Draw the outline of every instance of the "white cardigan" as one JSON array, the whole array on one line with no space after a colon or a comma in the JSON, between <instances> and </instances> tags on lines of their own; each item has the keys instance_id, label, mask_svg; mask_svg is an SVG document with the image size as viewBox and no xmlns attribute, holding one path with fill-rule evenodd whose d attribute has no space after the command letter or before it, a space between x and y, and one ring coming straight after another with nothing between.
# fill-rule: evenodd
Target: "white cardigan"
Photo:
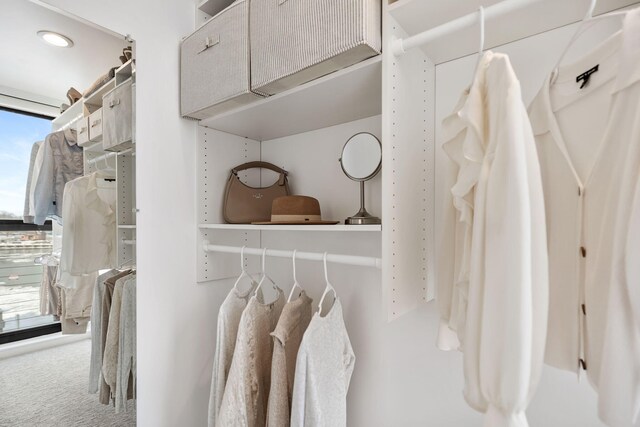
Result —
<instances>
[{"instance_id":1,"label":"white cardigan","mask_svg":"<svg viewBox=\"0 0 640 427\"><path fill-rule=\"evenodd\" d=\"M549 321L546 355L546 362L557 367L577 372L580 365L585 368L588 379L599 392L599 415L609 426L631 426L640 408L640 332L638 319L640 278L637 271L640 255L637 225L640 212L631 213L640 171L640 8L627 14L623 29L579 60L560 69L556 78L549 78L529 109L542 170L548 231L550 284ZM576 81L576 76L596 65L600 67L583 89Z\"/></svg>"},{"instance_id":2,"label":"white cardigan","mask_svg":"<svg viewBox=\"0 0 640 427\"><path fill-rule=\"evenodd\" d=\"M521 99L520 86L506 55L488 52L483 56L470 91L466 93L455 112L443 124L449 137L443 148L454 163L455 183L451 190L451 198L438 274L438 294L442 325L439 344L442 349L455 348L457 339L464 354L465 398L473 408L486 413L485 427L521 427L527 425L525 410L536 388L542 368L547 321L548 285L546 239L542 185L534 139L527 113Z\"/></svg>"},{"instance_id":3,"label":"white cardigan","mask_svg":"<svg viewBox=\"0 0 640 427\"><path fill-rule=\"evenodd\" d=\"M622 178L614 192L620 196L616 207L615 226L613 233L613 245L611 275L609 290L608 307L600 373L598 381L599 403L599 416L610 427L626 427L636 424L640 410L640 7L628 13L625 20L620 50L620 58L615 96L629 128L616 130L626 143L622 157L624 161L616 165L622 172Z\"/></svg>"}]
</instances>

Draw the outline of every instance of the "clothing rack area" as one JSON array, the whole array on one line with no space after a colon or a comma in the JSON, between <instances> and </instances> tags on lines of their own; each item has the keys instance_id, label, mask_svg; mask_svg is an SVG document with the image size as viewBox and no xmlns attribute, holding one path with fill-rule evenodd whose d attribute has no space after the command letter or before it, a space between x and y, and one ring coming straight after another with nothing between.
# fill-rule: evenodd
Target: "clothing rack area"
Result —
<instances>
[{"instance_id":1,"label":"clothing rack area","mask_svg":"<svg viewBox=\"0 0 640 427\"><path fill-rule=\"evenodd\" d=\"M96 80L97 88L87 91L52 122L52 129L43 142L34 142L28 175L23 222L42 225L49 218L53 223L53 253L33 261L44 266L40 292L40 311L42 315L53 315L61 324L62 334L85 334L90 323L92 346L89 393L99 393L99 401L106 405L114 404L116 412L127 411L127 401L135 398L136 358L136 266L135 149L133 104L135 95L135 73L134 60L121 60L126 63ZM108 164L108 159L116 159L113 165Z\"/></svg>"},{"instance_id":2,"label":"clothing rack area","mask_svg":"<svg viewBox=\"0 0 640 427\"><path fill-rule=\"evenodd\" d=\"M441 125L446 118L457 123L456 106L473 80L481 31L478 7L482 4L486 21L484 49L510 56L525 108L540 89L589 8L591 0L382 0L383 54L268 97L254 98L249 102L201 120L199 124L181 119L177 100L160 103L157 91L141 90L138 109L145 112L138 128L149 155L138 159L144 181L144 216L158 232L141 234L145 259L155 259L161 268L148 268L138 290L140 312L140 382L145 386L140 396L139 424L206 425L208 376L217 347L216 316L239 272L239 248L288 250L380 258L381 269L330 263L330 276L343 304L345 322L357 361L349 386L347 422L348 426L481 425L483 415L469 405L474 390L465 389L460 354L444 354L436 345L439 327L450 328L450 321L440 316L441 291L436 301L422 304L433 296L443 270L436 266L446 229L444 205L451 192L447 155L441 147L461 130ZM344 227L226 224L222 216L223 192L231 168L253 160L268 161L291 172L294 194L310 194L321 201L323 218L344 221L360 194L341 173L337 159L347 138L364 130L381 139L383 154L382 173L366 187L371 212L381 217L384 226L365 230ZM509 425L524 424L524 405L530 426L600 426L595 392L584 378L594 367L587 359L587 374L574 356L565 358L573 373L545 367L536 392L509 421ZM139 47L164 53L168 39L178 42L217 16L232 1L203 0L194 26L193 14L183 13L196 4L168 0L161 11L133 1L117 12L149 17L127 29L141 36ZM178 83L183 75L176 49L172 55L145 55L146 88ZM483 365L517 356L516 346L492 341L534 320L503 322L483 336ZM324 290L318 262L298 262L300 284L316 302ZM503 415L507 405L526 396L537 385L529 380L529 386L498 390L493 396L506 397L488 409L495 415ZM285 258L268 258L269 273L287 292L291 283L291 262ZM620 28L607 24L577 44L573 59L589 51ZM121 26L117 17L105 16L101 8L54 0L93 20ZM201 38L199 58L219 53L228 39L210 34ZM482 322L474 322L473 328L509 312L519 316L534 312L513 304L502 310L495 303ZM634 0L598 0L594 16L636 4ZM587 304L563 310L572 323L598 313ZM235 2L252 10L270 3L281 13L288 7L302 7L305 2ZM509 369L534 365L530 363L497 363L494 371L472 376L494 379ZM587 246L586 255L566 239L578 265L590 266L596 252ZM268 173L242 175L246 184L256 188L274 181ZM578 207L579 186L573 185L561 201ZM259 271L259 255L249 255L241 262L251 273ZM465 281L459 281L459 308L476 295L465 295ZM531 378L527 372L491 382L500 388L512 378ZM637 358L619 365L630 379ZM630 393L611 393L618 403L630 402ZM554 341L569 344L578 352L577 337ZM558 228L563 233L577 229L576 221ZM582 131L597 121L582 115ZM305 3L338 5L347 2L309 0ZM176 390L198 399L175 399ZM586 68L565 81L569 88ZM605 73L601 70L592 76L592 86ZM496 224L504 224L511 215L503 215ZM510 299L511 292L495 292L499 296ZM511 260L514 253L505 249L504 258ZM527 342L530 334L513 334ZM597 201L606 207L609 195ZM161 198L149 194L161 188ZM223 85L222 79L212 79L212 84ZM626 114L638 103L622 109ZM594 200L588 188L586 200ZM572 265L562 271L578 271Z\"/></svg>"},{"instance_id":3,"label":"clothing rack area","mask_svg":"<svg viewBox=\"0 0 640 427\"><path fill-rule=\"evenodd\" d=\"M598 423L576 419L601 419L606 425L630 425L637 412L614 396L629 389L627 379L639 370L636 362L624 363L625 373L610 361L638 359L626 349L634 345L621 340L615 350L593 331L608 322L627 331L618 309L607 309L603 289L619 282L608 277L594 285L589 278L593 268L607 269L606 252L588 228L596 222L593 214L583 214L589 207L581 178L562 180L557 176L567 167L556 149L566 150L569 166L579 154L596 153L593 136L603 133L599 125L586 125L583 119L591 114L609 117L609 95L596 99L594 92L625 78L630 70L615 66L616 60L638 63L637 36L637 17L626 26L624 12L638 6L637 1L573 1L507 0L496 2L399 1L386 6L387 53L383 60L383 115L386 126L383 138L389 145L404 146L404 153L385 152L385 167L412 162L411 155L427 145L435 147L433 170L422 171L432 180L429 191L434 193L434 229L428 240L435 242L440 259L434 283L438 284L438 310L441 314L439 335L433 339L441 350L462 350L465 396L470 405L484 413L485 425L501 425L500 415L493 411L491 399L499 399L502 414L511 412L510 425L543 424L553 425ZM488 153L500 153L499 143L482 136L476 140L473 130L486 130L482 123L491 123L491 133L506 133L509 120L491 110L492 101L506 111L516 112L530 128L518 144L527 149L525 169L542 171L542 178L529 177L531 206L546 207L527 213L540 221L523 226L534 239L547 238L545 245L531 247L531 297L514 310L513 300L500 299L528 280L512 280L503 288L500 283L508 274L502 270L491 276L491 257L496 255L495 234L485 227L498 204L482 199L489 193L507 194L505 189L485 187L484 177L501 173L486 169L465 183L473 166L492 168ZM599 405L576 398L569 402L570 409L558 407L551 397L558 390L580 390L581 385L564 383L545 364L589 377ZM458 265L456 236L481 230L487 235L466 240L492 251L471 250L463 255L484 269L468 274L441 261L445 258ZM503 403L517 395L525 396L538 381L541 369L545 369L534 399L555 419L523 412L528 402L510 409ZM527 342L526 357L536 365L523 382L514 381L518 374L505 372L517 362L518 340L528 334L535 339ZM521 313L535 313L522 319L532 323L512 336L495 332L503 325L517 325ZM558 134L579 129L586 134L586 126L597 129L590 136L557 144ZM601 164L581 171L591 181L590 202L604 199L592 174ZM525 239L514 237L508 251L501 253L500 268L507 264L517 268L510 256ZM578 208L553 201L562 185L566 185ZM564 214L578 221L576 236L557 226ZM609 184L622 176L617 167L599 177L618 193L619 184ZM574 101L591 104L579 121L566 118L580 110ZM614 150L638 152L611 142L604 157L617 155ZM561 295L570 288L583 293L582 300ZM559 274L561 270L573 272L573 261L582 278ZM616 97L638 96L637 80L631 96L619 91ZM508 350L492 359L496 345ZM512 212L500 216L500 221L514 221ZM576 420L558 421L571 410ZM510 99L497 95L508 91L519 95ZM426 130L410 114L418 111ZM623 155L613 165L631 164ZM473 214L466 216L463 208L468 202ZM609 331L609 343L621 337ZM430 381L446 380L444 375L436 374ZM442 416L433 425L448 424ZM626 115L622 127L632 128ZM499 337L500 344L485 339ZM558 115L563 121L550 123ZM598 252L597 260L587 254ZM495 370L485 368L495 362ZM583 39L576 37L586 29Z\"/></svg>"}]
</instances>

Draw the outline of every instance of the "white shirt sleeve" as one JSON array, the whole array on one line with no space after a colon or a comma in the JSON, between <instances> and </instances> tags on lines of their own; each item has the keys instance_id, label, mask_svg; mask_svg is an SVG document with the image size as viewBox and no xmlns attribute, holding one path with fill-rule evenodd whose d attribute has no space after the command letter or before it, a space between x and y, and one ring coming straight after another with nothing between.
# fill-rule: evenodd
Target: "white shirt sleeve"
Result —
<instances>
[{"instance_id":1,"label":"white shirt sleeve","mask_svg":"<svg viewBox=\"0 0 640 427\"><path fill-rule=\"evenodd\" d=\"M76 213L75 204L78 203L75 196L74 181L70 181L65 186L64 193L64 197L62 209L62 214L65 219L65 226L63 227L62 238L62 247L60 257L60 269L64 272L70 272L73 261L73 255L77 249L75 243L75 231Z\"/></svg>"},{"instance_id":2,"label":"white shirt sleeve","mask_svg":"<svg viewBox=\"0 0 640 427\"><path fill-rule=\"evenodd\" d=\"M54 164L53 153L49 141L45 140L41 146L36 157L36 161L34 165L34 175L32 183L32 189L33 198L32 202L34 218L34 224L43 225L50 212L50 208L54 199Z\"/></svg>"},{"instance_id":3,"label":"white shirt sleeve","mask_svg":"<svg viewBox=\"0 0 640 427\"><path fill-rule=\"evenodd\" d=\"M626 244L625 257L625 272L627 288L633 313L633 319L636 327L640 332L640 176L637 182L633 204L631 211Z\"/></svg>"},{"instance_id":4,"label":"white shirt sleeve","mask_svg":"<svg viewBox=\"0 0 640 427\"><path fill-rule=\"evenodd\" d=\"M305 351L300 351L297 356L295 374L294 378L295 378L292 395L291 418L290 427L301 427L305 426L305 415L306 389L307 385L306 381L307 377L307 356Z\"/></svg>"},{"instance_id":5,"label":"white shirt sleeve","mask_svg":"<svg viewBox=\"0 0 640 427\"><path fill-rule=\"evenodd\" d=\"M543 364L548 306L548 272L546 246L546 233L542 184L533 134L521 97L519 84L505 55L495 57L487 67L483 91L483 103L471 103L471 108L485 108L484 113L466 112L475 117L476 132L482 140L486 150L476 190L470 278L466 324L463 346L466 383L465 396L470 404L486 413L484 423L487 427L527 427L525 410L537 386Z\"/></svg>"},{"instance_id":6,"label":"white shirt sleeve","mask_svg":"<svg viewBox=\"0 0 640 427\"><path fill-rule=\"evenodd\" d=\"M208 421L209 427L215 427L217 416L221 405L227 378L227 367L231 365L231 360L227 360L228 351L226 347L225 333L226 329L224 312L223 314L222 307L218 317L216 343L213 365L213 370L209 404Z\"/></svg>"}]
</instances>

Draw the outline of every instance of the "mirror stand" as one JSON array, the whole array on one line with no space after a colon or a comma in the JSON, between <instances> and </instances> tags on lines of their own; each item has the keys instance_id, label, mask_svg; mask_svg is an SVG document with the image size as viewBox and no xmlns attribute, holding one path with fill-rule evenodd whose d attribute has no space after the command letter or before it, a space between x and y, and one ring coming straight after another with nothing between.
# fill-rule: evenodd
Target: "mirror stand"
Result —
<instances>
[{"instance_id":1,"label":"mirror stand","mask_svg":"<svg viewBox=\"0 0 640 427\"><path fill-rule=\"evenodd\" d=\"M365 189L364 187L365 181L360 181L360 210L354 215L350 217L345 220L345 224L350 225L370 225L381 224L381 219L372 215L368 213L365 207Z\"/></svg>"}]
</instances>

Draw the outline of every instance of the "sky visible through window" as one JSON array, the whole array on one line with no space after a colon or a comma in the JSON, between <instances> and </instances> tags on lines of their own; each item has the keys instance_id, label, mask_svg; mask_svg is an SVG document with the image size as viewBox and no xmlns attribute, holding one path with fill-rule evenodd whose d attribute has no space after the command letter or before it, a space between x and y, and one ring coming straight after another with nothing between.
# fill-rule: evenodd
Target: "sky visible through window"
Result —
<instances>
[{"instance_id":1,"label":"sky visible through window","mask_svg":"<svg viewBox=\"0 0 640 427\"><path fill-rule=\"evenodd\" d=\"M34 143L43 140L51 131L51 120L0 110L0 218L21 218L24 210L25 193L31 150Z\"/></svg>"}]
</instances>

